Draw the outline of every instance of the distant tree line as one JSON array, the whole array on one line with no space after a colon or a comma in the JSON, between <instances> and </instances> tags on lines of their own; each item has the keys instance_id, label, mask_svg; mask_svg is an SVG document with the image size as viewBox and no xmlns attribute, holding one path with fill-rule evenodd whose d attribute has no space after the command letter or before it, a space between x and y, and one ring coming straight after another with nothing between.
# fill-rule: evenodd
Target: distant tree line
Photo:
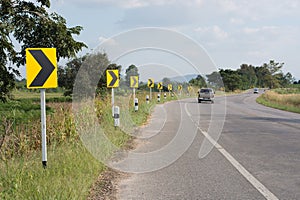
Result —
<instances>
[{"instance_id":1,"label":"distant tree line","mask_svg":"<svg viewBox=\"0 0 300 200\"><path fill-rule=\"evenodd\" d=\"M285 75L282 70L284 63L279 63L272 60L268 63L265 63L261 66L254 67L256 66L246 64L242 64L239 69L235 70L229 69L221 69L208 75L206 75L206 79L200 75L194 79L190 80L189 84L195 85L201 87L207 87L207 83L208 84L213 87L218 88L225 87L225 91L233 91L239 89L243 90L255 87L264 88L272 88L285 87L291 84L295 81L291 73L287 72Z\"/></svg>"}]
</instances>

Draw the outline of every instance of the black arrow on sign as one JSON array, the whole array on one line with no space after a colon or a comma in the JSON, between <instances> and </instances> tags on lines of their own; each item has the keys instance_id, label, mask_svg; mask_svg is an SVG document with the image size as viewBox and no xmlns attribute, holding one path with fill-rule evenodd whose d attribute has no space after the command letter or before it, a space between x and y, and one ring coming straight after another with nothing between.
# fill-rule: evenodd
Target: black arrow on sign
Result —
<instances>
[{"instance_id":1,"label":"black arrow on sign","mask_svg":"<svg viewBox=\"0 0 300 200\"><path fill-rule=\"evenodd\" d=\"M133 79L133 82L132 87L135 87L137 83L137 81L136 77L131 78Z\"/></svg>"},{"instance_id":2,"label":"black arrow on sign","mask_svg":"<svg viewBox=\"0 0 300 200\"><path fill-rule=\"evenodd\" d=\"M42 50L29 50L29 51L31 54L39 64L41 67L42 68L37 75L30 85L30 87L39 87L43 86L55 68L54 66L43 52Z\"/></svg>"},{"instance_id":3,"label":"black arrow on sign","mask_svg":"<svg viewBox=\"0 0 300 200\"><path fill-rule=\"evenodd\" d=\"M149 87L152 87L153 85L152 79L148 79L149 83Z\"/></svg>"},{"instance_id":4,"label":"black arrow on sign","mask_svg":"<svg viewBox=\"0 0 300 200\"><path fill-rule=\"evenodd\" d=\"M162 86L161 83L157 84L159 85L159 90Z\"/></svg>"},{"instance_id":5,"label":"black arrow on sign","mask_svg":"<svg viewBox=\"0 0 300 200\"><path fill-rule=\"evenodd\" d=\"M112 78L111 82L110 82L109 86L112 87L114 86L118 78L117 77L113 71L108 71Z\"/></svg>"}]
</instances>

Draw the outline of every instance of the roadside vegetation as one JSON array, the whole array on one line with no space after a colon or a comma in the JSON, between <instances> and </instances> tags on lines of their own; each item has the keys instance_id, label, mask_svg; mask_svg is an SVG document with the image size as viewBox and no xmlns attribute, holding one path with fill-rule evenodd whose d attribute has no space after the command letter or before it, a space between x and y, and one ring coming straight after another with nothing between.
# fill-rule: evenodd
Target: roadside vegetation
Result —
<instances>
[{"instance_id":1,"label":"roadside vegetation","mask_svg":"<svg viewBox=\"0 0 300 200\"><path fill-rule=\"evenodd\" d=\"M20 96L16 99L0 104L1 137L0 138L0 199L86 199L89 195L92 186L102 172L107 169L105 165L94 158L88 151L82 143L76 130L74 117L71 111L71 104L66 97L62 97L61 93L49 95L47 106L47 132L48 154L48 165L47 169L43 169L41 164L40 137L40 110L39 99L35 97L36 94L31 95L26 93L17 92ZM110 96L103 98L99 97L95 99L96 113L100 124L109 140L118 147L121 147L128 144L132 137L118 128L114 129L110 103ZM153 107L156 103L156 93L153 93L153 100L147 105L145 97L149 92L141 91L137 91L137 96L139 99L139 109L136 113L132 104L133 98L130 99L130 90L129 93L123 95L129 97L125 103L129 104L129 112L136 127L141 125L146 122ZM168 99L161 98L161 103L177 98L168 96ZM21 98L21 94L26 95L25 98ZM113 152L107 152L111 156ZM56 98L61 99L58 102Z\"/></svg>"},{"instance_id":2,"label":"roadside vegetation","mask_svg":"<svg viewBox=\"0 0 300 200\"><path fill-rule=\"evenodd\" d=\"M297 113L300 113L300 87L293 87L289 88L284 88L267 91L258 98L257 97L257 102L263 104L263 105L279 109Z\"/></svg>"}]
</instances>

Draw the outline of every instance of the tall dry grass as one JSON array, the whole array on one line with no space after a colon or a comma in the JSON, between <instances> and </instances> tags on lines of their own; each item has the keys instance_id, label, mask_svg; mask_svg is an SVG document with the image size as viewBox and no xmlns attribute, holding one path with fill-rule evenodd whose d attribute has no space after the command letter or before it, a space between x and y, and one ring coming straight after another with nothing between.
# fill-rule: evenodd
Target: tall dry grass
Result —
<instances>
[{"instance_id":1,"label":"tall dry grass","mask_svg":"<svg viewBox=\"0 0 300 200\"><path fill-rule=\"evenodd\" d=\"M36 117L33 117L23 122L22 119L10 118L2 116L1 123L2 121L1 132L2 130L0 141L0 159L5 160L17 156L22 156L27 155L41 148L41 128L40 119ZM70 111L71 107L71 103L47 103L54 111L47 115L47 141L48 145L56 144L60 144L64 142L73 142L78 141L79 138L75 131L75 126L73 118Z\"/></svg>"},{"instance_id":2,"label":"tall dry grass","mask_svg":"<svg viewBox=\"0 0 300 200\"><path fill-rule=\"evenodd\" d=\"M270 101L280 104L290 106L300 107L300 94L280 94L276 92L272 91L268 91L264 94L264 98Z\"/></svg>"},{"instance_id":3,"label":"tall dry grass","mask_svg":"<svg viewBox=\"0 0 300 200\"><path fill-rule=\"evenodd\" d=\"M257 98L257 102L266 106L279 109L297 113L300 113L300 95L299 93L293 94L280 94L275 91L265 91L267 92L261 95L261 96Z\"/></svg>"}]
</instances>

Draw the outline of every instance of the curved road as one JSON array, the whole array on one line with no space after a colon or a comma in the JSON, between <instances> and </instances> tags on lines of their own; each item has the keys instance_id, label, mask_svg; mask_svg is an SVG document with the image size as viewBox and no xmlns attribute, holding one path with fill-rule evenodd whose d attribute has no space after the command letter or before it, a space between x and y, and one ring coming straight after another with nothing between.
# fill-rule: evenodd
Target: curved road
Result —
<instances>
[{"instance_id":1,"label":"curved road","mask_svg":"<svg viewBox=\"0 0 300 200\"><path fill-rule=\"evenodd\" d=\"M193 138L191 146L173 163L159 170L146 173L132 174L119 182L118 187L117 199L252 199L300 199L300 115L265 107L255 102L257 95L250 93L224 97L218 97L213 105L208 103L198 104L195 99L190 99L172 102L156 106L155 110L148 125L140 130L139 136L145 138L139 140L139 144L135 152L142 153L148 153L164 147L174 139L178 134ZM215 145L206 157L200 159L198 155L202 144L209 141ZM222 133L218 139L218 134L213 134L214 126L209 131L209 125L222 127ZM127 168L135 169L139 167L133 160L127 163ZM162 161L169 159L161 156ZM149 165L154 164L149 160ZM177 147L181 148L179 142Z\"/></svg>"}]
</instances>

